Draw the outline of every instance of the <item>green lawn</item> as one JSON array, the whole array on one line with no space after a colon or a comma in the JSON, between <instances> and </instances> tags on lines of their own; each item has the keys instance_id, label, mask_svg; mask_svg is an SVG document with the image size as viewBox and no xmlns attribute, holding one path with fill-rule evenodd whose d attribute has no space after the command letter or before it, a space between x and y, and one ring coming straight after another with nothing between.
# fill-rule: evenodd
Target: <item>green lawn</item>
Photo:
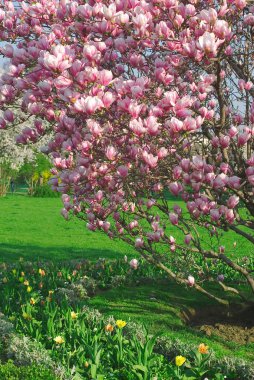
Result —
<instances>
[{"instance_id":1,"label":"green lawn","mask_svg":"<svg viewBox=\"0 0 254 380\"><path fill-rule=\"evenodd\" d=\"M10 195L0 199L0 261L14 262L22 257L26 260L36 261L40 259L58 261L82 258L86 258L90 260L96 260L100 257L113 259L125 256L132 257L136 256L132 248L120 241L112 241L101 233L93 233L87 230L84 222L74 218L68 222L61 217L60 212L62 205L60 199L52 198L32 198L25 196ZM185 326L184 322L180 316L181 311L199 307L211 306L213 302L193 291L189 291L171 283L167 285L152 283L136 287L118 288L103 292L90 300L89 304L107 314L112 314L116 317L141 321L147 325L151 331L161 330L187 342L193 342L197 343L204 342L214 348L219 355L230 354L240 357L254 359L254 344L246 345L235 344L231 342L226 342L219 338L214 336L207 338L204 334ZM220 243L232 249L234 240L238 242L234 255L241 256L253 254L251 246L242 239L236 238L234 234L227 233ZM178 235L171 231L177 237Z\"/></svg>"},{"instance_id":2,"label":"green lawn","mask_svg":"<svg viewBox=\"0 0 254 380\"><path fill-rule=\"evenodd\" d=\"M0 259L10 261L23 257L28 260L48 259L57 260L65 260L81 258L86 258L94 261L100 257L114 258L118 258L124 255L131 256L136 255L133 249L121 241L113 241L103 234L98 232L94 233L87 230L85 223L75 218L67 222L60 214L62 203L60 199L52 198L34 198L26 196L16 195L10 196L0 198ZM253 248L249 242L233 233L226 233L220 240L220 245L225 245L228 253L239 257L253 254ZM174 229L171 233L182 242L183 236L178 230ZM209 239L204 230L202 233L204 244L208 246ZM232 247L235 240L237 243L237 248ZM175 201L171 200L169 204L173 205ZM183 202L179 202L183 207Z\"/></svg>"},{"instance_id":3,"label":"green lawn","mask_svg":"<svg viewBox=\"0 0 254 380\"><path fill-rule=\"evenodd\" d=\"M117 258L126 255L130 256L134 252L131 248L122 242L116 242L111 240L106 236L101 233L94 233L86 229L85 223L75 218L67 222L60 214L62 203L60 199L52 198L35 198L24 196L11 195L6 197L0 198L0 261L14 261L22 257L27 260L50 259L55 261L82 258L87 258L94 261L100 257Z\"/></svg>"}]
</instances>

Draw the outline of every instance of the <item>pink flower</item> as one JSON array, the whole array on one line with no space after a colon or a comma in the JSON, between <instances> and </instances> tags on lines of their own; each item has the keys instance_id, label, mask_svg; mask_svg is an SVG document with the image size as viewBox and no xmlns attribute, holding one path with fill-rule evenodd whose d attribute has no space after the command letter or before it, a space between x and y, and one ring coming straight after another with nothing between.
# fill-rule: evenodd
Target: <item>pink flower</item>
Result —
<instances>
[{"instance_id":1,"label":"pink flower","mask_svg":"<svg viewBox=\"0 0 254 380\"><path fill-rule=\"evenodd\" d=\"M238 81L238 84L239 88L242 92L244 90L245 86L245 81L241 79Z\"/></svg>"},{"instance_id":2,"label":"pink flower","mask_svg":"<svg viewBox=\"0 0 254 380\"><path fill-rule=\"evenodd\" d=\"M236 127L232 126L229 130L228 133L231 138L232 138L238 134L238 129Z\"/></svg>"},{"instance_id":3,"label":"pink flower","mask_svg":"<svg viewBox=\"0 0 254 380\"><path fill-rule=\"evenodd\" d=\"M200 19L205 21L210 24L214 24L217 19L217 13L215 9L213 8L209 8L208 10L204 9L200 12L199 17Z\"/></svg>"},{"instance_id":4,"label":"pink flower","mask_svg":"<svg viewBox=\"0 0 254 380\"><path fill-rule=\"evenodd\" d=\"M248 181L253 187L254 185L254 175L250 175L252 176L248 176Z\"/></svg>"},{"instance_id":5,"label":"pink flower","mask_svg":"<svg viewBox=\"0 0 254 380\"><path fill-rule=\"evenodd\" d=\"M225 217L228 223L230 224L234 223L235 219L234 211L232 209L228 209L227 211L226 209Z\"/></svg>"},{"instance_id":6,"label":"pink flower","mask_svg":"<svg viewBox=\"0 0 254 380\"><path fill-rule=\"evenodd\" d=\"M93 45L88 45L84 46L83 50L83 54L86 59L87 57L87 59L92 61L96 56L98 52L95 46Z\"/></svg>"},{"instance_id":7,"label":"pink flower","mask_svg":"<svg viewBox=\"0 0 254 380\"><path fill-rule=\"evenodd\" d=\"M235 208L239 202L239 197L235 195L232 195L227 201L227 206L231 209Z\"/></svg>"},{"instance_id":8,"label":"pink flower","mask_svg":"<svg viewBox=\"0 0 254 380\"><path fill-rule=\"evenodd\" d=\"M148 133L152 136L156 136L158 134L160 125L157 121L157 118L154 116L149 116L145 121L145 123L144 123L147 128Z\"/></svg>"},{"instance_id":9,"label":"pink flower","mask_svg":"<svg viewBox=\"0 0 254 380\"><path fill-rule=\"evenodd\" d=\"M186 245L189 245L192 239L192 237L189 233L187 236L186 234L184 241Z\"/></svg>"},{"instance_id":10,"label":"pink flower","mask_svg":"<svg viewBox=\"0 0 254 380\"><path fill-rule=\"evenodd\" d=\"M3 113L5 114L3 115L5 120L12 123L13 122L15 117L14 116L13 112L11 110L7 110Z\"/></svg>"},{"instance_id":11,"label":"pink flower","mask_svg":"<svg viewBox=\"0 0 254 380\"><path fill-rule=\"evenodd\" d=\"M135 243L135 247L139 248L143 247L144 243L143 239L139 237L137 239L136 237Z\"/></svg>"},{"instance_id":12,"label":"pink flower","mask_svg":"<svg viewBox=\"0 0 254 380\"><path fill-rule=\"evenodd\" d=\"M150 166L151 168L155 168L157 166L158 158L157 156L154 156L145 151L144 153L143 151L143 158L146 164Z\"/></svg>"},{"instance_id":13,"label":"pink flower","mask_svg":"<svg viewBox=\"0 0 254 380\"><path fill-rule=\"evenodd\" d=\"M6 126L6 121L2 118L0 116L0 129L4 129Z\"/></svg>"},{"instance_id":14,"label":"pink flower","mask_svg":"<svg viewBox=\"0 0 254 380\"><path fill-rule=\"evenodd\" d=\"M170 245L175 244L175 238L172 236L169 237L169 243L172 244Z\"/></svg>"},{"instance_id":15,"label":"pink flower","mask_svg":"<svg viewBox=\"0 0 254 380\"><path fill-rule=\"evenodd\" d=\"M229 29L228 23L224 20L217 20L214 26L213 30L216 36L221 39L224 39L230 36L231 32L230 27Z\"/></svg>"},{"instance_id":16,"label":"pink flower","mask_svg":"<svg viewBox=\"0 0 254 380\"><path fill-rule=\"evenodd\" d=\"M195 278L191 275L189 275L187 281L188 285L191 287L193 287L195 283Z\"/></svg>"},{"instance_id":17,"label":"pink flower","mask_svg":"<svg viewBox=\"0 0 254 380\"><path fill-rule=\"evenodd\" d=\"M241 147L245 145L248 140L249 140L251 136L250 133L243 132L245 133L242 133L238 135L238 139L237 142L239 147Z\"/></svg>"},{"instance_id":18,"label":"pink flower","mask_svg":"<svg viewBox=\"0 0 254 380\"><path fill-rule=\"evenodd\" d=\"M253 87L253 83L249 81L245 83L245 89L248 91Z\"/></svg>"},{"instance_id":19,"label":"pink flower","mask_svg":"<svg viewBox=\"0 0 254 380\"><path fill-rule=\"evenodd\" d=\"M128 168L126 166L122 165L118 167L117 172L120 176L124 178L127 177L128 173Z\"/></svg>"},{"instance_id":20,"label":"pink flower","mask_svg":"<svg viewBox=\"0 0 254 380\"><path fill-rule=\"evenodd\" d=\"M169 189L170 191L173 195L178 196L179 194L183 189L182 185L177 182L172 182L171 184L170 182Z\"/></svg>"},{"instance_id":21,"label":"pink flower","mask_svg":"<svg viewBox=\"0 0 254 380\"><path fill-rule=\"evenodd\" d=\"M211 220L217 222L220 218L221 214L220 216L220 213L218 209L214 209L210 210L210 212Z\"/></svg>"},{"instance_id":22,"label":"pink flower","mask_svg":"<svg viewBox=\"0 0 254 380\"><path fill-rule=\"evenodd\" d=\"M92 97L88 96L85 100L85 112L89 113L87 114L91 114L93 113L97 110L103 107L103 105L102 100L97 97Z\"/></svg>"},{"instance_id":23,"label":"pink flower","mask_svg":"<svg viewBox=\"0 0 254 380\"><path fill-rule=\"evenodd\" d=\"M172 131L172 132L177 133L183 129L183 122L178 119L174 117L172 117L169 123L169 126Z\"/></svg>"},{"instance_id":24,"label":"pink flower","mask_svg":"<svg viewBox=\"0 0 254 380\"><path fill-rule=\"evenodd\" d=\"M170 221L173 225L177 225L178 223L178 215L174 213L170 213L169 216Z\"/></svg>"},{"instance_id":25,"label":"pink flower","mask_svg":"<svg viewBox=\"0 0 254 380\"><path fill-rule=\"evenodd\" d=\"M130 267L135 270L138 268L139 263L137 259L132 259L130 262Z\"/></svg>"},{"instance_id":26,"label":"pink flower","mask_svg":"<svg viewBox=\"0 0 254 380\"><path fill-rule=\"evenodd\" d=\"M95 97L89 96L86 98L81 98L77 100L74 104L74 107L77 111L82 112L86 112L87 114L91 114L103 107L103 103L101 99L96 96Z\"/></svg>"},{"instance_id":27,"label":"pink flower","mask_svg":"<svg viewBox=\"0 0 254 380\"><path fill-rule=\"evenodd\" d=\"M113 102L114 102L116 98L115 99L115 95L108 91L106 92L105 92L102 99L104 107L107 108L109 108Z\"/></svg>"},{"instance_id":28,"label":"pink flower","mask_svg":"<svg viewBox=\"0 0 254 380\"><path fill-rule=\"evenodd\" d=\"M113 78L113 75L111 71L107 70L103 70L99 72L99 83L103 85L104 86L105 86L109 85Z\"/></svg>"},{"instance_id":29,"label":"pink flower","mask_svg":"<svg viewBox=\"0 0 254 380\"><path fill-rule=\"evenodd\" d=\"M141 136L146 132L146 128L144 128L143 123L141 119L141 118L137 119L132 119L129 124L130 129L134 132L133 133L137 135L137 136Z\"/></svg>"},{"instance_id":30,"label":"pink flower","mask_svg":"<svg viewBox=\"0 0 254 380\"><path fill-rule=\"evenodd\" d=\"M228 186L234 189L239 189L241 185L241 180L240 178L236 176L231 176L233 177L229 177L228 180Z\"/></svg>"},{"instance_id":31,"label":"pink flower","mask_svg":"<svg viewBox=\"0 0 254 380\"><path fill-rule=\"evenodd\" d=\"M218 46L219 46L221 42L220 40L216 40L216 38L214 33L205 32L198 40L198 46L206 55L210 55L211 53L214 57L216 55Z\"/></svg>"},{"instance_id":32,"label":"pink flower","mask_svg":"<svg viewBox=\"0 0 254 380\"><path fill-rule=\"evenodd\" d=\"M112 146L108 146L106 150L106 157L110 160L112 161L115 160L117 152L115 148Z\"/></svg>"}]
</instances>

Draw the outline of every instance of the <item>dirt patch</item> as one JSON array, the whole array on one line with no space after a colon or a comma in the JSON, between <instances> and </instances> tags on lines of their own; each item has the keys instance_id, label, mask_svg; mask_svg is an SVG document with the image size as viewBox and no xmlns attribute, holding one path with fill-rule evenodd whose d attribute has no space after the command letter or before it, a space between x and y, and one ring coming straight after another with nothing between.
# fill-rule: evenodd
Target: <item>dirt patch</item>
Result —
<instances>
[{"instance_id":1,"label":"dirt patch","mask_svg":"<svg viewBox=\"0 0 254 380\"><path fill-rule=\"evenodd\" d=\"M234 305L229 308L220 307L214 307L197 310L193 310L184 311L182 315L187 324L205 333L207 336L216 335L227 341L231 341L243 344L254 343L254 306L251 307L243 305Z\"/></svg>"}]
</instances>

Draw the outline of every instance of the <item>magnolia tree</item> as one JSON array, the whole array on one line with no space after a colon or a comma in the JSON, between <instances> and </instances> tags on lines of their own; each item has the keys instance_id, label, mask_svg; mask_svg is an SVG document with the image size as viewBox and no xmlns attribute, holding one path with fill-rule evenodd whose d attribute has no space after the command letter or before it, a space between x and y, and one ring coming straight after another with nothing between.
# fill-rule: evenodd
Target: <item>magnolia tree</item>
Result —
<instances>
[{"instance_id":1,"label":"magnolia tree","mask_svg":"<svg viewBox=\"0 0 254 380\"><path fill-rule=\"evenodd\" d=\"M53 132L53 137L45 150L54 161L52 187L63 193L63 216L68 220L70 213L87 221L87 226L91 231L102 230L111 238L119 238L136 248L142 257L165 272L178 283L189 286L222 303L227 303L227 293L215 294L205 284L205 280L216 280L224 289L244 297L236 287L224 284L222 275L215 279L209 269L211 260L240 273L254 293L254 279L251 267L232 259L231 246L220 246L220 231L230 231L236 242L239 236L254 247L254 158L253 151L254 137L253 68L254 46L254 7L249 7L244 0L217 1L179 0L108 0L69 1L65 0L3 1L0 7L0 38L7 42L1 49L2 55L10 59L9 71L1 79L0 100L4 115L0 122L1 129L19 122L19 117L10 110L15 104L19 104L23 114L36 118L33 127L24 129L18 139L18 143L33 143L49 132ZM180 199L173 204L166 199L169 192Z\"/></svg>"}]
</instances>

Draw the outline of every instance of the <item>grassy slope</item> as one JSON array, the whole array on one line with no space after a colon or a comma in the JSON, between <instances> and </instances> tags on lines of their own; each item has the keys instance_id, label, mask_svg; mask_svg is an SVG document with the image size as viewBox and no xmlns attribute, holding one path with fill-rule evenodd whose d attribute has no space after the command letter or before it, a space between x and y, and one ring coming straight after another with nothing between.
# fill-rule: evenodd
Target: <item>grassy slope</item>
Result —
<instances>
[{"instance_id":1,"label":"grassy slope","mask_svg":"<svg viewBox=\"0 0 254 380\"><path fill-rule=\"evenodd\" d=\"M49 259L58 261L79 258L96 259L100 257L117 258L126 254L130 256L135 255L132 249L121 242L110 241L105 235L89 232L85 227L84 223L78 220L65 221L60 215L61 203L60 199L50 199L30 198L22 196L9 196L0 200L0 261L14 261L23 256L26 260ZM187 342L205 342L215 349L219 355L232 353L237 356L242 357L254 358L253 345L243 346L223 341L216 337L206 338L203 334L185 326L180 316L180 312L186 308L193 308L201 306L211 305L211 301L194 292L189 292L173 284L168 287L157 284L149 284L133 288L114 289L104 292L89 301L91 305L108 314L120 318L143 321L153 331L164 331ZM238 239L237 256L251 254L250 246L242 240ZM222 244L232 246L235 237L227 233Z\"/></svg>"}]
</instances>

